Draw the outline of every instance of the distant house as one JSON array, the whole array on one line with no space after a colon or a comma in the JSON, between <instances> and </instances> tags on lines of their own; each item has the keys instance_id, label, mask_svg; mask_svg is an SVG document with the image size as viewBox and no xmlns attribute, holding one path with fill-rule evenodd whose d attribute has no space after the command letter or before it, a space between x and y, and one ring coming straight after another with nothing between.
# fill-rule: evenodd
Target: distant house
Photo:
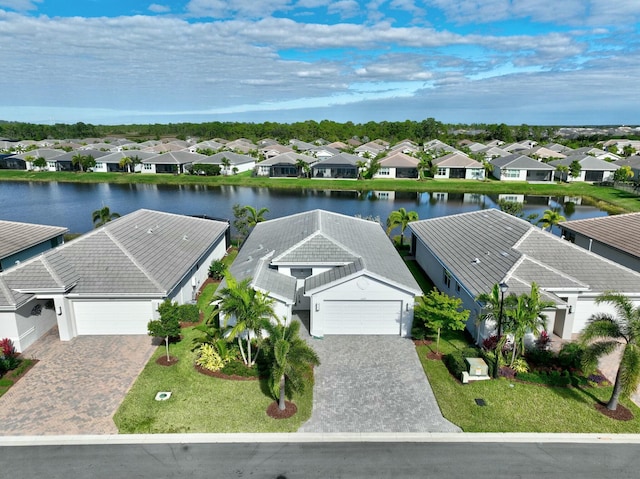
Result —
<instances>
[{"instance_id":1,"label":"distant house","mask_svg":"<svg viewBox=\"0 0 640 479\"><path fill-rule=\"evenodd\" d=\"M74 157L78 156L91 157L97 162L103 157L110 153L96 150L84 150L82 151L73 151L57 156L48 159L47 162L49 171L78 171L82 168L78 163L74 164Z\"/></svg>"},{"instance_id":2,"label":"distant house","mask_svg":"<svg viewBox=\"0 0 640 479\"><path fill-rule=\"evenodd\" d=\"M448 179L484 179L485 175L485 170L482 164L471 158L467 155L463 153L452 153L433 159L432 162L437 168L434 178L439 179L447 178Z\"/></svg>"},{"instance_id":3,"label":"distant house","mask_svg":"<svg viewBox=\"0 0 640 479\"><path fill-rule=\"evenodd\" d=\"M318 161L318 160L311 156L290 152L288 152L258 163L255 168L257 176L268 176L274 178L297 177L302 174L298 165L300 160L310 166Z\"/></svg>"},{"instance_id":4,"label":"distant house","mask_svg":"<svg viewBox=\"0 0 640 479\"><path fill-rule=\"evenodd\" d=\"M613 176L615 172L620 167L613 163L587 154L573 154L560 160L551 161L549 164L556 168L562 165L570 169L572 162L577 161L581 168L579 176L575 177L571 176L570 173L563 173L559 171L555 171L555 176L558 180L565 181L579 181L592 182L613 181Z\"/></svg>"},{"instance_id":5,"label":"distant house","mask_svg":"<svg viewBox=\"0 0 640 479\"><path fill-rule=\"evenodd\" d=\"M419 160L416 158L398 151L384 158L380 162L380 167L377 173L372 177L379 178L413 179L418 178L418 166Z\"/></svg>"},{"instance_id":6,"label":"distant house","mask_svg":"<svg viewBox=\"0 0 640 479\"><path fill-rule=\"evenodd\" d=\"M104 226L0 273L0 337L12 339L18 351L22 351L57 324L60 340L69 340L80 335L104 335L147 334L147 322L158 316L157 308L163 300L168 299L183 304L193 300L198 288L207 277L208 268L213 260L222 258L227 249L226 234L229 223L147 210L140 210L108 223Z\"/></svg>"},{"instance_id":7,"label":"distant house","mask_svg":"<svg viewBox=\"0 0 640 479\"><path fill-rule=\"evenodd\" d=\"M461 153L461 151L437 139L435 139L424 143L423 148L424 151L430 153L435 156L443 156L449 153Z\"/></svg>"},{"instance_id":8,"label":"distant house","mask_svg":"<svg viewBox=\"0 0 640 479\"><path fill-rule=\"evenodd\" d=\"M553 174L556 168L550 165L516 153L507 156L496 158L490 161L493 168L493 176L502 181L553 182Z\"/></svg>"},{"instance_id":9,"label":"distant house","mask_svg":"<svg viewBox=\"0 0 640 479\"><path fill-rule=\"evenodd\" d=\"M579 246L634 270L640 272L640 231L640 213L632 213L569 221L559 223L563 238Z\"/></svg>"},{"instance_id":10,"label":"distant house","mask_svg":"<svg viewBox=\"0 0 640 479\"><path fill-rule=\"evenodd\" d=\"M69 230L64 227L42 225L0 220L0 272L5 270L43 252L63 244L64 240L64 236Z\"/></svg>"},{"instance_id":11,"label":"distant house","mask_svg":"<svg viewBox=\"0 0 640 479\"><path fill-rule=\"evenodd\" d=\"M543 298L552 302L554 306L545 311L547 318L547 330L564 339L571 339L581 332L589 318L594 314L611 310L608 304L596 304L596 298L606 291L615 290L629 296L635 305L640 305L640 274L562 239L527 222L496 209L488 209L413 222L408 225L412 235L412 248L418 263L439 290L462 299L464 308L472 311L466 327L478 342L495 332L496 322L482 322L483 305L476 301L478 295L490 292L495 284L504 283L508 285L508 294L528 293L534 281L539 287Z\"/></svg>"},{"instance_id":12,"label":"distant house","mask_svg":"<svg viewBox=\"0 0 640 479\"><path fill-rule=\"evenodd\" d=\"M583 156L588 155L597 158L601 160L612 161L616 161L622 158L618 155L598 148L592 147L582 147L572 151L572 152L566 156Z\"/></svg>"},{"instance_id":13,"label":"distant house","mask_svg":"<svg viewBox=\"0 0 640 479\"><path fill-rule=\"evenodd\" d=\"M312 178L331 179L357 179L359 170L357 163L362 160L357 156L344 153L340 154L316 163L312 165Z\"/></svg>"},{"instance_id":14,"label":"distant house","mask_svg":"<svg viewBox=\"0 0 640 479\"><path fill-rule=\"evenodd\" d=\"M277 156L284 153L292 152L294 151L292 148L278 144L271 144L259 148L259 152L261 156L265 159L269 159Z\"/></svg>"},{"instance_id":15,"label":"distant house","mask_svg":"<svg viewBox=\"0 0 640 479\"><path fill-rule=\"evenodd\" d=\"M640 178L640 156L634 155L614 161L613 164L617 165L618 167L629 166L631 169L633 176L630 180L634 181L638 181Z\"/></svg>"},{"instance_id":16,"label":"distant house","mask_svg":"<svg viewBox=\"0 0 640 479\"><path fill-rule=\"evenodd\" d=\"M319 160L323 160L339 154L342 152L338 149L325 145L323 146L319 146L312 149L308 150L305 154L313 156Z\"/></svg>"},{"instance_id":17,"label":"distant house","mask_svg":"<svg viewBox=\"0 0 640 479\"><path fill-rule=\"evenodd\" d=\"M158 154L150 152L134 150L124 150L111 153L101 157L96 161L96 165L92 170L96 172L140 172L143 167L141 161L149 159L158 156ZM120 163L124 157L131 159L131 165L122 167L121 168Z\"/></svg>"},{"instance_id":18,"label":"distant house","mask_svg":"<svg viewBox=\"0 0 640 479\"><path fill-rule=\"evenodd\" d=\"M141 173L164 174L182 174L187 172L187 167L207 157L203 155L195 153L191 153L185 150L173 151L153 156L142 160Z\"/></svg>"},{"instance_id":19,"label":"distant house","mask_svg":"<svg viewBox=\"0 0 640 479\"><path fill-rule=\"evenodd\" d=\"M247 155L237 153L233 151L223 151L207 157L202 156L193 164L203 164L216 165L220 166L222 175L230 175L253 170L256 164L256 159Z\"/></svg>"},{"instance_id":20,"label":"distant house","mask_svg":"<svg viewBox=\"0 0 640 479\"><path fill-rule=\"evenodd\" d=\"M43 158L47 161L47 165L41 169L45 170L56 171L56 164L53 158L58 157L67 153L62 149L40 148L35 150L31 150L27 152L10 155L5 159L5 168L12 169L26 169L28 170L39 169L32 164L38 158Z\"/></svg>"}]
</instances>

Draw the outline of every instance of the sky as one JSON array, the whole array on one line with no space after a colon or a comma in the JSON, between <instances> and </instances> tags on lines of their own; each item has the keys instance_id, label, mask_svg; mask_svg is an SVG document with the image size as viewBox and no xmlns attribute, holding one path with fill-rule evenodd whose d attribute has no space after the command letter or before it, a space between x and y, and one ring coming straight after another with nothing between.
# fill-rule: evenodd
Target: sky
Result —
<instances>
[{"instance_id":1,"label":"sky","mask_svg":"<svg viewBox=\"0 0 640 479\"><path fill-rule=\"evenodd\" d=\"M259 0L0 0L0 120L45 123L133 124L224 121L281 122L334 120L339 122L398 121L432 118L445 123L505 123L511 125L640 125L640 0Z\"/></svg>"}]
</instances>

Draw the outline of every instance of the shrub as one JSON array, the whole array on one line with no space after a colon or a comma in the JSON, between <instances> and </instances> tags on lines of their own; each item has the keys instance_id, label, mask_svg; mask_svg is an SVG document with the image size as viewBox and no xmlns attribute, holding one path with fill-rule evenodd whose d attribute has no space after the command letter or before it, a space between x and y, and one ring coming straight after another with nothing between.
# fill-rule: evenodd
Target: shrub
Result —
<instances>
[{"instance_id":1,"label":"shrub","mask_svg":"<svg viewBox=\"0 0 640 479\"><path fill-rule=\"evenodd\" d=\"M493 335L484 339L482 345L483 348L488 351L494 351L497 347L498 341L498 337L497 335Z\"/></svg>"},{"instance_id":2,"label":"shrub","mask_svg":"<svg viewBox=\"0 0 640 479\"><path fill-rule=\"evenodd\" d=\"M411 335L412 333L412 338L416 340L422 340L426 338L427 336L427 332L423 325L414 325L412 328Z\"/></svg>"},{"instance_id":3,"label":"shrub","mask_svg":"<svg viewBox=\"0 0 640 479\"><path fill-rule=\"evenodd\" d=\"M456 351L449 354L447 354L443 357L443 361L449 372L455 377L460 379L462 372L467 371L467 365L464 359L464 357L460 351Z\"/></svg>"},{"instance_id":4,"label":"shrub","mask_svg":"<svg viewBox=\"0 0 640 479\"><path fill-rule=\"evenodd\" d=\"M546 330L543 330L535 341L535 347L541 350L546 350L549 346L551 341L551 337L550 336Z\"/></svg>"},{"instance_id":5,"label":"shrub","mask_svg":"<svg viewBox=\"0 0 640 479\"><path fill-rule=\"evenodd\" d=\"M218 371L222 369L225 365L225 363L218 353L216 349L210 344L205 344L200 347L199 356L196 360L196 364L208 370L213 371Z\"/></svg>"},{"instance_id":6,"label":"shrub","mask_svg":"<svg viewBox=\"0 0 640 479\"><path fill-rule=\"evenodd\" d=\"M521 373L525 373L529 371L529 366L524 358L517 358L513 363L512 368L516 373L517 374Z\"/></svg>"},{"instance_id":7,"label":"shrub","mask_svg":"<svg viewBox=\"0 0 640 479\"><path fill-rule=\"evenodd\" d=\"M198 306L194 304L184 304L179 306L179 315L182 322L191 323L195 323L199 322L200 318L200 312Z\"/></svg>"},{"instance_id":8,"label":"shrub","mask_svg":"<svg viewBox=\"0 0 640 479\"><path fill-rule=\"evenodd\" d=\"M234 375L244 377L258 377L259 373L257 368L251 368L247 366L240 360L236 360L230 362L223 367L221 371L222 372L227 375Z\"/></svg>"},{"instance_id":9,"label":"shrub","mask_svg":"<svg viewBox=\"0 0 640 479\"><path fill-rule=\"evenodd\" d=\"M209 267L208 272L209 277L215 280L222 280L224 276L227 269L226 265L223 261L219 260L213 260Z\"/></svg>"},{"instance_id":10,"label":"shrub","mask_svg":"<svg viewBox=\"0 0 640 479\"><path fill-rule=\"evenodd\" d=\"M572 342L564 344L558 355L558 365L563 369L580 370L583 366L584 347L575 342Z\"/></svg>"},{"instance_id":11,"label":"shrub","mask_svg":"<svg viewBox=\"0 0 640 479\"><path fill-rule=\"evenodd\" d=\"M536 348L531 348L526 351L526 358L529 364L534 367L541 367L543 368L552 366L555 362L556 358L553 352L548 350L544 350Z\"/></svg>"},{"instance_id":12,"label":"shrub","mask_svg":"<svg viewBox=\"0 0 640 479\"><path fill-rule=\"evenodd\" d=\"M481 357L481 355L480 350L474 347L468 346L470 347L465 347L461 352L463 358L474 358Z\"/></svg>"},{"instance_id":13,"label":"shrub","mask_svg":"<svg viewBox=\"0 0 640 479\"><path fill-rule=\"evenodd\" d=\"M15 347L12 340L8 338L3 338L5 339L0 340L0 355L4 356L5 357L15 357L16 355Z\"/></svg>"}]
</instances>

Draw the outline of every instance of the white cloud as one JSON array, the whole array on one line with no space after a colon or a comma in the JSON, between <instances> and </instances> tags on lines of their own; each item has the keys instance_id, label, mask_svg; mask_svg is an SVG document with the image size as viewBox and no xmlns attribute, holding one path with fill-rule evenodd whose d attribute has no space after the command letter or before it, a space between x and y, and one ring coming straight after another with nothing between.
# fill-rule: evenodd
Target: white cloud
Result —
<instances>
[{"instance_id":1,"label":"white cloud","mask_svg":"<svg viewBox=\"0 0 640 479\"><path fill-rule=\"evenodd\" d=\"M148 10L155 13L168 13L172 10L169 6L165 5L156 4L153 4L149 5Z\"/></svg>"},{"instance_id":2,"label":"white cloud","mask_svg":"<svg viewBox=\"0 0 640 479\"><path fill-rule=\"evenodd\" d=\"M278 11L288 11L291 7L291 0L235 0L231 1L223 0L190 0L186 7L187 12L192 16L200 18L231 18L235 16L242 18L262 18L267 17Z\"/></svg>"},{"instance_id":3,"label":"white cloud","mask_svg":"<svg viewBox=\"0 0 640 479\"><path fill-rule=\"evenodd\" d=\"M0 8L5 8L22 12L34 10L38 8L36 4L42 3L44 0L0 0Z\"/></svg>"}]
</instances>

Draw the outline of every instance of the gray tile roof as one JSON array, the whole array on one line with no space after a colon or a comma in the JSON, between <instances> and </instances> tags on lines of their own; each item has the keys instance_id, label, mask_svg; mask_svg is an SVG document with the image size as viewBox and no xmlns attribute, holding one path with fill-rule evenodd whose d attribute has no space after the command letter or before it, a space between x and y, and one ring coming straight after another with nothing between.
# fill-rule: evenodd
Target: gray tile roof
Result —
<instances>
[{"instance_id":1,"label":"gray tile roof","mask_svg":"<svg viewBox=\"0 0 640 479\"><path fill-rule=\"evenodd\" d=\"M293 152L287 152L273 157L260 162L259 165L263 166L265 165L270 166L284 164L292 165L296 165L298 160L301 160L309 164L319 161L314 157Z\"/></svg>"},{"instance_id":2,"label":"gray tile roof","mask_svg":"<svg viewBox=\"0 0 640 479\"><path fill-rule=\"evenodd\" d=\"M207 252L225 233L229 223L147 210L139 210L111 222L100 228L0 274L0 282L10 289L10 295L0 286L0 307L15 304L15 290L29 291L50 290L69 290L69 294L93 297L123 297L141 295L164 297L182 281Z\"/></svg>"},{"instance_id":3,"label":"gray tile roof","mask_svg":"<svg viewBox=\"0 0 640 479\"><path fill-rule=\"evenodd\" d=\"M42 157L48 160L65 154L66 153L63 149L40 148L41 149L32 150L22 153L13 155L12 157L22 159L29 157L37 158Z\"/></svg>"},{"instance_id":4,"label":"gray tile roof","mask_svg":"<svg viewBox=\"0 0 640 479\"><path fill-rule=\"evenodd\" d=\"M413 277L396 251L382 228L378 223L321 210L314 210L264 222L258 224L247 239L230 269L231 273L239 280L249 277L261 279L260 289L274 293L293 301L295 297L295 279L278 273L273 269L268 270L288 279L270 285L266 279L275 279L275 276L266 277L261 274L260 268L268 268L263 258L268 257L270 263L275 266L284 264L305 266L322 264L340 266L361 261L367 271L389 282L419 293L420 289Z\"/></svg>"},{"instance_id":5,"label":"gray tile roof","mask_svg":"<svg viewBox=\"0 0 640 479\"><path fill-rule=\"evenodd\" d=\"M518 154L516 153L491 160L491 164L497 166L502 169L515 169L538 170L544 170L553 171L556 169L549 164L543 163L524 155Z\"/></svg>"},{"instance_id":6,"label":"gray tile roof","mask_svg":"<svg viewBox=\"0 0 640 479\"><path fill-rule=\"evenodd\" d=\"M356 166L357 162L362 161L362 159L356 155L345 153L342 153L318 162L313 165L314 168L318 167L324 167L336 165L337 166L342 166L346 165L351 166Z\"/></svg>"},{"instance_id":7,"label":"gray tile roof","mask_svg":"<svg viewBox=\"0 0 640 479\"><path fill-rule=\"evenodd\" d=\"M213 155L209 156L200 155L200 158L193 163L200 164L215 164L222 165L222 160L225 158L229 160L230 165L234 165L250 163L256 161L255 158L246 155L240 154L230 151L223 151L225 152L220 152Z\"/></svg>"},{"instance_id":8,"label":"gray tile roof","mask_svg":"<svg viewBox=\"0 0 640 479\"><path fill-rule=\"evenodd\" d=\"M533 280L542 288L556 293L564 289L587 290L598 294L608 290L636 293L640 291L640 274L601 257L497 209L490 209L409 223L409 228L440 260L451 273L475 295L489 291L494 284L505 281L509 284L513 281L518 281L528 287Z\"/></svg>"},{"instance_id":9,"label":"gray tile roof","mask_svg":"<svg viewBox=\"0 0 640 479\"><path fill-rule=\"evenodd\" d=\"M413 157L401 152L397 152L391 154L380 161L380 166L385 167L415 168L418 166L419 161L417 158Z\"/></svg>"},{"instance_id":10,"label":"gray tile roof","mask_svg":"<svg viewBox=\"0 0 640 479\"><path fill-rule=\"evenodd\" d=\"M640 213L626 214L569 221L558 223L562 228L575 232L629 254L640 258L640 243L638 240L640 237Z\"/></svg>"},{"instance_id":11,"label":"gray tile roof","mask_svg":"<svg viewBox=\"0 0 640 479\"><path fill-rule=\"evenodd\" d=\"M617 170L619 166L612 162L610 162L588 155L577 155L573 154L562 159L550 162L551 165L556 166L562 165L566 166L570 166L573 161L579 161L582 170L609 171Z\"/></svg>"},{"instance_id":12,"label":"gray tile roof","mask_svg":"<svg viewBox=\"0 0 640 479\"><path fill-rule=\"evenodd\" d=\"M433 160L433 164L440 167L465 168L483 168L482 164L471 158L467 155L463 153L459 153L450 153L441 157L439 157Z\"/></svg>"},{"instance_id":13,"label":"gray tile roof","mask_svg":"<svg viewBox=\"0 0 640 479\"><path fill-rule=\"evenodd\" d=\"M64 227L41 225L18 222L0 220L0 258L4 258L19 252L68 232L68 229Z\"/></svg>"},{"instance_id":14,"label":"gray tile roof","mask_svg":"<svg viewBox=\"0 0 640 479\"><path fill-rule=\"evenodd\" d=\"M188 151L172 151L160 154L144 159L143 158L143 163L154 164L169 164L178 165L192 163L196 163L205 158L207 156L196 153L192 153Z\"/></svg>"}]
</instances>

